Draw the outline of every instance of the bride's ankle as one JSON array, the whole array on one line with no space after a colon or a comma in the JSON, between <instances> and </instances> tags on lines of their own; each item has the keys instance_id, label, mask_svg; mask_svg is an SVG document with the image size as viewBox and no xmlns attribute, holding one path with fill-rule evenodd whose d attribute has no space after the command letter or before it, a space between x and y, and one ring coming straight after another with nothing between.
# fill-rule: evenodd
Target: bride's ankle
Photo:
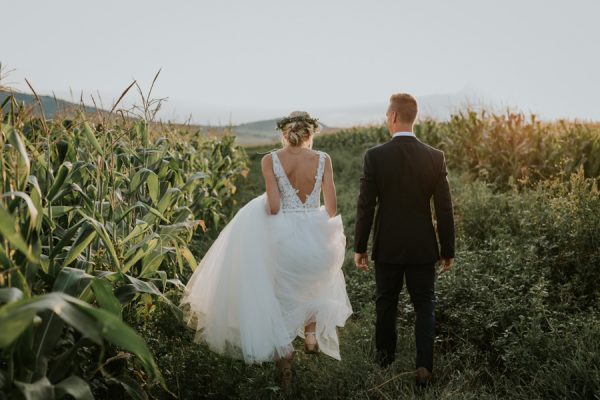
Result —
<instances>
[{"instance_id":1,"label":"bride's ankle","mask_svg":"<svg viewBox=\"0 0 600 400\"><path fill-rule=\"evenodd\" d=\"M277 359L275 362L277 368L281 370L291 369L292 367L292 362L293 356L288 356L290 357Z\"/></svg>"}]
</instances>

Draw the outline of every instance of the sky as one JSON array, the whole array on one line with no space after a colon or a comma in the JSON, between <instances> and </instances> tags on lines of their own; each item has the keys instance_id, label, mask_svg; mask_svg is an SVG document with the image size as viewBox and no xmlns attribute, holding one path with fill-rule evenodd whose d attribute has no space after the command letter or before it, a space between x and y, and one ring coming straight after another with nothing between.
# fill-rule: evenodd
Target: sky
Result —
<instances>
[{"instance_id":1,"label":"sky","mask_svg":"<svg viewBox=\"0 0 600 400\"><path fill-rule=\"evenodd\" d=\"M205 124L238 123L281 116L292 110L358 109L386 103L393 92L408 92L420 96L457 93L467 88L488 100L550 118L572 118L600 121L600 1L594 0L394 0L213 0L107 0L99 1L77 0L1 1L3 38L0 42L0 58L5 74L0 83L27 92L26 77L39 92L69 99L100 97L106 109L135 78L146 91L158 69L162 69L153 96L168 98L160 114L161 119ZM139 103L139 97L132 91L123 104ZM352 124L352 112L345 116Z\"/></svg>"}]
</instances>

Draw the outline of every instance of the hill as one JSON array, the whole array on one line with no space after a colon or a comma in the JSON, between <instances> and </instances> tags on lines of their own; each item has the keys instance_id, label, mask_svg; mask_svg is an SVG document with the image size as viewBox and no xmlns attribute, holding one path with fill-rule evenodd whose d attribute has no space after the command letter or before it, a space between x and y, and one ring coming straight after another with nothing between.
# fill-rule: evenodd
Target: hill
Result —
<instances>
[{"instance_id":1,"label":"hill","mask_svg":"<svg viewBox=\"0 0 600 400\"><path fill-rule=\"evenodd\" d=\"M238 143L242 145L257 145L277 142L280 137L280 132L276 130L277 123L278 119L270 119L268 120L264 120L240 124L228 128L232 134L236 135ZM334 130L334 129L322 123L320 123L321 132L328 132Z\"/></svg>"},{"instance_id":2,"label":"hill","mask_svg":"<svg viewBox=\"0 0 600 400\"><path fill-rule=\"evenodd\" d=\"M40 98L46 118L52 119L56 116L69 113L77 109L81 109L81 105L72 102L46 95L42 95ZM6 90L0 89L0 104L4 102L9 95L14 95L17 102L26 104L28 106L35 106L36 102L34 95ZM95 108L87 106L84 106L86 112L95 112ZM37 107L33 107L34 113L38 113L39 109Z\"/></svg>"}]
</instances>

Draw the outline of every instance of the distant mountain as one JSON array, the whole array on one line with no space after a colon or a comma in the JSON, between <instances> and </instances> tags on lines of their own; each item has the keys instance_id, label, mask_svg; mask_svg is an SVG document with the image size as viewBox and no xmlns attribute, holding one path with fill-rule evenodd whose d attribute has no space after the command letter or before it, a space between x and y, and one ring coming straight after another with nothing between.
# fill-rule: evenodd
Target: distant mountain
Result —
<instances>
[{"instance_id":1,"label":"distant mountain","mask_svg":"<svg viewBox=\"0 0 600 400\"><path fill-rule=\"evenodd\" d=\"M278 119L269 119L241 124L233 127L233 130L237 133L241 135L256 136L275 136L278 132L276 129Z\"/></svg>"},{"instance_id":2,"label":"distant mountain","mask_svg":"<svg viewBox=\"0 0 600 400\"><path fill-rule=\"evenodd\" d=\"M59 114L69 113L75 110L81 109L81 105L46 95L42 95L40 98L46 118L50 119ZM18 103L24 103L29 106L35 106L33 109L35 113L39 113L39 109L36 104L36 100L34 96L29 94L9 91L0 89L0 104L2 104L6 98L13 95ZM95 108L87 106L85 106L85 112L95 112Z\"/></svg>"}]
</instances>

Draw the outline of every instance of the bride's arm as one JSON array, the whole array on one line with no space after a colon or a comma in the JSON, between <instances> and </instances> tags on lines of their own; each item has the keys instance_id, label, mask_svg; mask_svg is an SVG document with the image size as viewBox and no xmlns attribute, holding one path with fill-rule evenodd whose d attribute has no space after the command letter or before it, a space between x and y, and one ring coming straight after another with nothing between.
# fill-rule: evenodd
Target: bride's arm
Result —
<instances>
[{"instance_id":1,"label":"bride's arm","mask_svg":"<svg viewBox=\"0 0 600 400\"><path fill-rule=\"evenodd\" d=\"M267 194L267 199L269 207L270 214L277 214L279 210L280 204L280 194L276 179L273 170L273 164L272 157L269 153L262 158L261 162L261 166L263 175L265 182L265 190Z\"/></svg>"},{"instance_id":2,"label":"bride's arm","mask_svg":"<svg viewBox=\"0 0 600 400\"><path fill-rule=\"evenodd\" d=\"M333 171L331 158L326 154L325 162L323 180L322 188L323 190L323 197L326 210L330 217L335 217L337 210L337 202L335 186L333 176Z\"/></svg>"}]
</instances>

